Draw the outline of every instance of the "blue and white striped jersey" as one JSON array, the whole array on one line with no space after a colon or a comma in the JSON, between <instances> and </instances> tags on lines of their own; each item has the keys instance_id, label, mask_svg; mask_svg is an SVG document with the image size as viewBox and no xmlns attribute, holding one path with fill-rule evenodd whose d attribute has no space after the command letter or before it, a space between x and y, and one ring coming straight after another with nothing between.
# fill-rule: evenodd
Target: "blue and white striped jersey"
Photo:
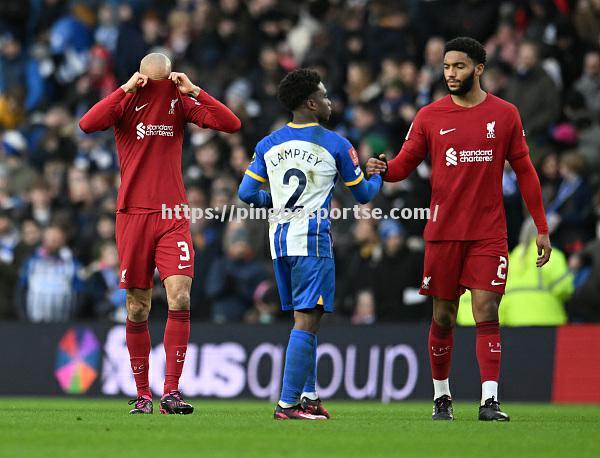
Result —
<instances>
[{"instance_id":1,"label":"blue and white striped jersey","mask_svg":"<svg viewBox=\"0 0 600 458\"><path fill-rule=\"evenodd\" d=\"M316 123L300 124L288 123L287 125L264 138L258 143L253 160L246 173L253 178L261 182L269 181L274 209L295 209L302 208L302 212L292 212L285 218L270 222L269 229L271 254L273 259L284 256L302 256L333 257L333 251L329 218L319 218L318 215L309 216L309 212L324 208L329 213L332 196L338 173L347 186L354 186L365 178L360 167L357 154L350 142L336 133L326 129Z\"/></svg>"}]
</instances>

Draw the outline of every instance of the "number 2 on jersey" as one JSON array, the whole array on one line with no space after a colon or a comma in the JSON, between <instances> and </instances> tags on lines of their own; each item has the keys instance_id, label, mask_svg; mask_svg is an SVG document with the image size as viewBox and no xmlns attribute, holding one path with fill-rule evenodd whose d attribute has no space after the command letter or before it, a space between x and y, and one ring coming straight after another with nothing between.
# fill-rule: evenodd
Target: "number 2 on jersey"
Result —
<instances>
[{"instance_id":1,"label":"number 2 on jersey","mask_svg":"<svg viewBox=\"0 0 600 458\"><path fill-rule=\"evenodd\" d=\"M304 190L306 186L307 180L306 175L300 170L296 168L292 168L287 170L283 178L283 185L289 185L290 178L293 176L297 177L298 181L298 186L294 192L285 205L285 208L290 209L302 208L302 206L295 206L296 202L298 201Z\"/></svg>"}]
</instances>

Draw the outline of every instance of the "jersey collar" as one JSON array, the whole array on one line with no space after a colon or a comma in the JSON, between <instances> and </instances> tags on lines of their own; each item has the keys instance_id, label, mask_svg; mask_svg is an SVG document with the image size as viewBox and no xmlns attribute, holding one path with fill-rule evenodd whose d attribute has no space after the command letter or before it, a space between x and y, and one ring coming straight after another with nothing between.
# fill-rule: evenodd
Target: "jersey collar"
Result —
<instances>
[{"instance_id":1,"label":"jersey collar","mask_svg":"<svg viewBox=\"0 0 600 458\"><path fill-rule=\"evenodd\" d=\"M294 128L303 128L307 127L318 126L319 124L315 122L316 123L307 123L301 124L290 122L286 124L288 125L287 126Z\"/></svg>"}]
</instances>

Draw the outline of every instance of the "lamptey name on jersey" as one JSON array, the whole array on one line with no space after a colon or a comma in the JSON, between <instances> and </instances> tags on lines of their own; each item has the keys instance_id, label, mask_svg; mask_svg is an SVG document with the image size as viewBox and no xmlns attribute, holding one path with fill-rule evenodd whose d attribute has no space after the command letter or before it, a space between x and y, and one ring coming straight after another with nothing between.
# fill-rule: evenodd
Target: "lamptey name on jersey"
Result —
<instances>
[{"instance_id":1,"label":"lamptey name on jersey","mask_svg":"<svg viewBox=\"0 0 600 458\"><path fill-rule=\"evenodd\" d=\"M311 165L315 166L324 161L313 153L307 150L297 148L289 149L283 149L277 153L276 157L270 157L269 161L274 168L280 165L289 158L295 160L299 159Z\"/></svg>"}]
</instances>

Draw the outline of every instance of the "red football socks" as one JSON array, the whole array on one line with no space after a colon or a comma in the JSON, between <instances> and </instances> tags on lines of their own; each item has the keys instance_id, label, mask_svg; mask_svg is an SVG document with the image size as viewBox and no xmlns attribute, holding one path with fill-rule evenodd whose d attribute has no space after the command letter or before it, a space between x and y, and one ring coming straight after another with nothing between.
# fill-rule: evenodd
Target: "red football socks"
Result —
<instances>
[{"instance_id":1,"label":"red football socks","mask_svg":"<svg viewBox=\"0 0 600 458\"><path fill-rule=\"evenodd\" d=\"M128 319L126 321L126 341L130 357L130 361L136 384L138 397L145 396L151 399L152 395L149 385L149 356L151 348L151 343L147 320L139 323L133 322Z\"/></svg>"},{"instance_id":2,"label":"red football socks","mask_svg":"<svg viewBox=\"0 0 600 458\"><path fill-rule=\"evenodd\" d=\"M164 337L164 345L166 357L166 362L164 392L165 394L178 389L179 381L183 368L190 332L190 310L181 310L177 311L169 310L167 322Z\"/></svg>"},{"instance_id":3,"label":"red football socks","mask_svg":"<svg viewBox=\"0 0 600 458\"><path fill-rule=\"evenodd\" d=\"M498 321L477 322L476 335L476 353L481 375L481 382L489 381L493 381L497 382L499 378L499 374L501 355L500 330Z\"/></svg>"},{"instance_id":4,"label":"red football socks","mask_svg":"<svg viewBox=\"0 0 600 458\"><path fill-rule=\"evenodd\" d=\"M453 345L453 327L445 327L441 326L432 318L428 341L432 378L435 380L443 380L448 379L451 365L451 356Z\"/></svg>"}]
</instances>

